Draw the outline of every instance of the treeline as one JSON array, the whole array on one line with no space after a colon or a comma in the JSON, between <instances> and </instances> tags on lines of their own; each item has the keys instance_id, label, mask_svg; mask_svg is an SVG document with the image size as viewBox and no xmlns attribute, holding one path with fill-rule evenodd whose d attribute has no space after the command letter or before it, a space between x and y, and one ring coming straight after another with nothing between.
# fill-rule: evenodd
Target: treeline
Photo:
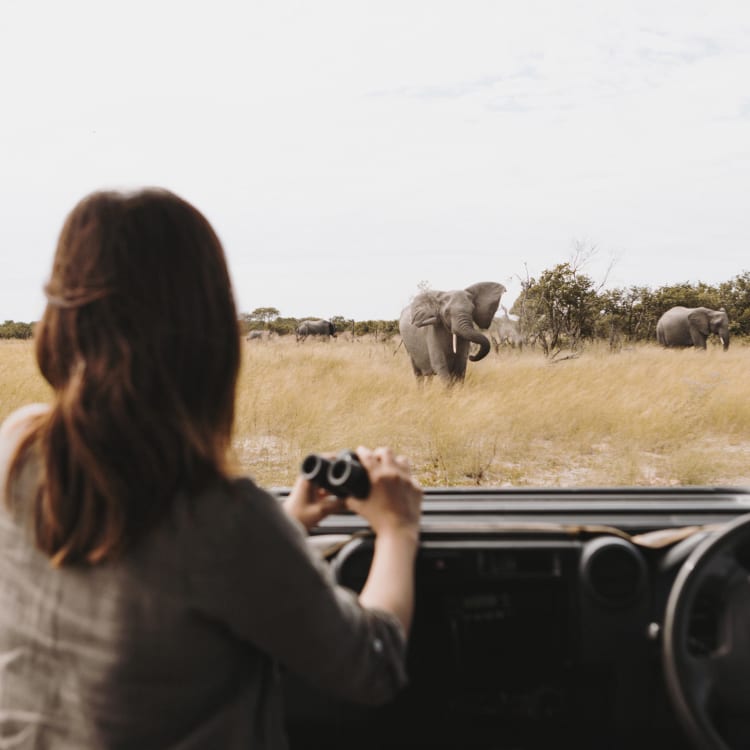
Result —
<instances>
[{"instance_id":1,"label":"treeline","mask_svg":"<svg viewBox=\"0 0 750 750\"><path fill-rule=\"evenodd\" d=\"M28 339L32 337L33 333L33 323L28 323L18 322L10 320L6 320L4 323L0 324L0 339Z\"/></svg>"},{"instance_id":2,"label":"treeline","mask_svg":"<svg viewBox=\"0 0 750 750\"><path fill-rule=\"evenodd\" d=\"M522 292L510 311L518 316L523 334L533 343L537 343L548 353L567 347L575 349L585 340L605 339L614 347L625 342L655 341L657 321L664 312L674 306L724 308L730 320L730 335L747 337L750 333L750 272L746 271L726 282L713 286L700 282L695 284L685 283L664 286L653 289L647 286L634 286L604 290L597 288L593 280L570 263L562 263L534 278L528 278L522 285Z\"/></svg>"},{"instance_id":3,"label":"treeline","mask_svg":"<svg viewBox=\"0 0 750 750\"><path fill-rule=\"evenodd\" d=\"M249 331L256 330L268 331L279 336L294 335L296 329L303 320L317 317L309 316L299 318L291 317L281 317L277 309L271 307L255 308L251 313L241 313L239 323L242 334L246 335ZM334 325L338 334L349 332L353 336L357 337L364 336L369 334L389 338L398 333L398 320L373 320L357 321L339 316L334 316L329 319Z\"/></svg>"},{"instance_id":4,"label":"treeline","mask_svg":"<svg viewBox=\"0 0 750 750\"><path fill-rule=\"evenodd\" d=\"M522 284L522 291L509 312L519 317L521 332L528 343L537 344L548 354L567 348L576 349L586 341L606 340L614 347L630 342L655 341L657 321L664 312L674 306L705 307L717 310L723 307L728 312L731 336L750 337L750 271L745 271L730 280L714 286L703 283L681 283L654 288L636 285L620 288L602 289L572 261L559 264L543 273L537 278L527 278ZM281 317L277 308L258 308L251 313L243 313L239 319L243 333L253 330L267 330L281 336L292 334L303 318ZM330 318L339 332L350 332L354 337L372 334L386 338L398 334L398 320L378 320L356 321L339 316Z\"/></svg>"},{"instance_id":5,"label":"treeline","mask_svg":"<svg viewBox=\"0 0 750 750\"><path fill-rule=\"evenodd\" d=\"M548 354L564 347L577 348L586 340L607 339L613 347L627 342L654 341L657 321L666 310L677 305L726 310L730 320L730 334L735 337L750 337L750 271L745 271L726 282L714 286L699 282L695 284L683 283L654 288L638 285L603 290L573 262L565 262L545 271L537 278L527 278L522 284L522 291L509 312L519 317L521 332L530 344L538 344ZM303 318L283 317L275 307L263 307L240 315L239 323L243 336L252 330L264 330L279 336L293 335ZM398 333L398 319L357 321L334 315L331 319L339 333L348 333L355 337L370 335L388 338ZM32 337L34 324L6 320L0 327L0 339L27 339Z\"/></svg>"}]
</instances>

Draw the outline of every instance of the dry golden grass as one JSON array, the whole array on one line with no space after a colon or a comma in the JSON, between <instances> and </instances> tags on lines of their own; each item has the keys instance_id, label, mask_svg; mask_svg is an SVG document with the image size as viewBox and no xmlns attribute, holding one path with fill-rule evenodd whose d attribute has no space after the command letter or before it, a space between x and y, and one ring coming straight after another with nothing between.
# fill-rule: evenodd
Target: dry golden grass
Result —
<instances>
[{"instance_id":1,"label":"dry golden grass","mask_svg":"<svg viewBox=\"0 0 750 750\"><path fill-rule=\"evenodd\" d=\"M51 396L51 390L40 374L36 365L33 343L28 340L0 340L0 420L4 419L11 411L29 402L43 402L49 400Z\"/></svg>"},{"instance_id":2,"label":"dry golden grass","mask_svg":"<svg viewBox=\"0 0 750 750\"><path fill-rule=\"evenodd\" d=\"M386 444L411 457L416 475L425 486L448 485L524 486L591 486L750 485L750 348L735 340L730 351L665 350L650 344L612 354L607 348L590 347L578 358L552 363L536 352L490 354L483 362L470 363L465 384L449 391L436 382L418 390L405 351L394 344L280 340L243 343L234 443L238 467L267 486L291 485L306 452ZM0 343L0 419L23 402L48 399L50 393L33 366L33 346L27 342Z\"/></svg>"}]
</instances>

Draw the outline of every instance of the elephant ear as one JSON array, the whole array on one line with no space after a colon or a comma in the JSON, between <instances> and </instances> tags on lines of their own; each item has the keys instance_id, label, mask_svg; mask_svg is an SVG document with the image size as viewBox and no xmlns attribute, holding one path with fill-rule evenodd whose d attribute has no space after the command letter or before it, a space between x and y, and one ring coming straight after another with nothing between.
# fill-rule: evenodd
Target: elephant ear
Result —
<instances>
[{"instance_id":1,"label":"elephant ear","mask_svg":"<svg viewBox=\"0 0 750 750\"><path fill-rule=\"evenodd\" d=\"M417 327L422 327L437 324L440 320L440 305L441 307L440 294L437 292L422 292L415 297L411 304L411 323Z\"/></svg>"},{"instance_id":2,"label":"elephant ear","mask_svg":"<svg viewBox=\"0 0 750 750\"><path fill-rule=\"evenodd\" d=\"M697 308L688 313L687 318L691 325L703 335L707 337L710 333L708 315L705 308Z\"/></svg>"},{"instance_id":3,"label":"elephant ear","mask_svg":"<svg viewBox=\"0 0 750 750\"><path fill-rule=\"evenodd\" d=\"M491 324L499 305L502 294L507 290L502 284L494 282L480 282L467 287L465 291L469 294L473 301L474 306L472 317L475 323L482 329L487 329Z\"/></svg>"}]
</instances>

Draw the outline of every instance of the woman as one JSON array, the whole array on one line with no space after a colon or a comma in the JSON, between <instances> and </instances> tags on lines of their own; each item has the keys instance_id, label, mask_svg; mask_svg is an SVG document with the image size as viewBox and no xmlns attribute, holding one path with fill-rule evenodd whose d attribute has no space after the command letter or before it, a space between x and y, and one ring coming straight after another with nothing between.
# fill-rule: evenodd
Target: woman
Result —
<instances>
[{"instance_id":1,"label":"woman","mask_svg":"<svg viewBox=\"0 0 750 750\"><path fill-rule=\"evenodd\" d=\"M320 687L358 701L376 703L390 699L404 683L404 650L413 610L413 565L417 547L421 494L404 460L387 449L356 449L373 485L368 500L344 502L368 521L376 535L374 559L360 596L334 585L327 567L308 548L302 532L342 505L300 477L284 505L246 479L231 477L225 459L231 433L240 346L231 286L220 242L203 215L169 191L149 190L132 194L96 193L79 202L64 223L46 292L48 303L36 331L37 364L55 392L51 406L31 405L8 417L0 432L0 486L5 487L5 502L0 509L0 747L14 748L275 748L285 746L277 664Z\"/></svg>"}]
</instances>

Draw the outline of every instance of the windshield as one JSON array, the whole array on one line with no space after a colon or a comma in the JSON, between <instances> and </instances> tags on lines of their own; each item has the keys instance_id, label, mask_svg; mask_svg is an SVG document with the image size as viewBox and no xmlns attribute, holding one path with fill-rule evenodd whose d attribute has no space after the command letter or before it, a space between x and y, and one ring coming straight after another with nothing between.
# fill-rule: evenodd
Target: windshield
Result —
<instances>
[{"instance_id":1,"label":"windshield","mask_svg":"<svg viewBox=\"0 0 750 750\"><path fill-rule=\"evenodd\" d=\"M1 13L3 195L0 353L0 419L22 404L51 396L34 363L31 335L45 305L42 291L63 217L84 194L102 188L167 187L196 205L216 228L227 254L240 317L243 354L233 446L237 468L267 486L290 486L307 453L387 444L408 456L423 485L524 487L750 485L750 384L745 338L750 331L750 270L748 243L750 8L743 2L617 3L275 2L49 3L4 3Z\"/></svg>"}]
</instances>

